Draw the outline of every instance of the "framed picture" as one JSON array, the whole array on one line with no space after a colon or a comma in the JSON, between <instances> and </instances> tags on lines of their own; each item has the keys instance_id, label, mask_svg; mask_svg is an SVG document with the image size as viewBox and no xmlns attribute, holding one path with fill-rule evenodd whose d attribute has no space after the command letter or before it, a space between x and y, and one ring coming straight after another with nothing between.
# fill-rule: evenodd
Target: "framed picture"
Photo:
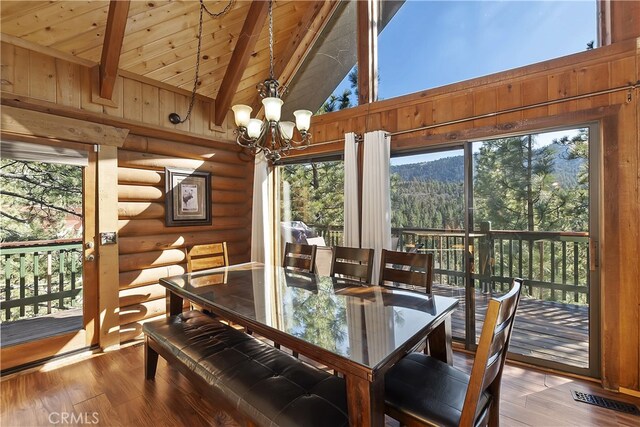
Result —
<instances>
[{"instance_id":1,"label":"framed picture","mask_svg":"<svg viewBox=\"0 0 640 427\"><path fill-rule=\"evenodd\" d=\"M165 226L172 226L211 225L211 174L207 172L170 168L165 168Z\"/></svg>"}]
</instances>

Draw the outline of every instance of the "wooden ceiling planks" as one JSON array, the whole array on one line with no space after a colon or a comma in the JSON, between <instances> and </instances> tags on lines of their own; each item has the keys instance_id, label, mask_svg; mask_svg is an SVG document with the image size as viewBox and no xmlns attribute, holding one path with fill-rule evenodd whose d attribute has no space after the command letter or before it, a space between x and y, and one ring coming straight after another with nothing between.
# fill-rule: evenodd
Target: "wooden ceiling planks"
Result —
<instances>
[{"instance_id":1,"label":"wooden ceiling planks","mask_svg":"<svg viewBox=\"0 0 640 427\"><path fill-rule=\"evenodd\" d=\"M236 91L248 63L251 55L255 48L269 11L269 3L254 0L236 42L232 56L226 69L222 80L221 87L216 96L214 122L217 126L221 125L231 105L232 98Z\"/></svg>"},{"instance_id":2,"label":"wooden ceiling planks","mask_svg":"<svg viewBox=\"0 0 640 427\"><path fill-rule=\"evenodd\" d=\"M161 83L190 91L193 85L199 16L199 2L192 0L131 1L119 63L120 69ZM2 1L0 5L2 33L97 64L101 59L110 1L40 1L26 2ZM209 98L216 98L251 5L250 1L235 1L228 13L218 19L212 19L205 12L198 93ZM319 1L292 1L274 0L274 46L277 69L283 69L289 59L284 57L289 55L301 36L300 28L310 24L307 18L317 15ZM254 47L249 54L245 69L238 70L241 75L236 92L231 93L232 102L250 103L256 99L255 86L269 76L268 26L263 24ZM227 2L212 0L206 4L212 12L222 11Z\"/></svg>"},{"instance_id":3,"label":"wooden ceiling planks","mask_svg":"<svg viewBox=\"0 0 640 427\"><path fill-rule=\"evenodd\" d=\"M5 4L23 4L26 2L2 1L2 31L13 35L17 37L22 37L35 32L44 30L48 27L56 26L62 21L66 20L72 14L79 15L102 8L108 5L108 1L84 1L68 2L70 1L52 3L48 2L32 2L39 5L28 11L24 11L17 18L15 15L5 16ZM30 1L26 8L32 5Z\"/></svg>"}]
</instances>

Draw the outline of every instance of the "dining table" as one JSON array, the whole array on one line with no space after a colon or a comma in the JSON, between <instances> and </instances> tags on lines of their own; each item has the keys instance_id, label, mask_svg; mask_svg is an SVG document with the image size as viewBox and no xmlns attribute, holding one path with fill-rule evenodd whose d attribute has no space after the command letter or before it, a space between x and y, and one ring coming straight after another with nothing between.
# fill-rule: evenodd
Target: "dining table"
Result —
<instances>
[{"instance_id":1,"label":"dining table","mask_svg":"<svg viewBox=\"0 0 640 427\"><path fill-rule=\"evenodd\" d=\"M255 333L344 376L347 392L350 426L384 426L384 376L388 369L409 352L418 350L428 339L430 355L448 363L452 364L451 331L451 315L458 303L458 299L388 286L366 285L343 278L327 277L254 262L246 263L164 278L159 281L167 289L167 316L181 313L187 300L220 317Z\"/></svg>"}]
</instances>

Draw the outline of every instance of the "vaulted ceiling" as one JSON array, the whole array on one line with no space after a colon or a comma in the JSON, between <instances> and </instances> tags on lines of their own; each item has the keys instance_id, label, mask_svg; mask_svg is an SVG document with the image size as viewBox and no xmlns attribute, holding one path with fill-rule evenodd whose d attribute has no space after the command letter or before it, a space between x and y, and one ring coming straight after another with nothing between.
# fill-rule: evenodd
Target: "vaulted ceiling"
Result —
<instances>
[{"instance_id":1,"label":"vaulted ceiling","mask_svg":"<svg viewBox=\"0 0 640 427\"><path fill-rule=\"evenodd\" d=\"M268 20L266 2L233 0L229 12L218 18L210 17L205 11L200 62L200 75L197 91L200 95L215 99L227 98L225 104L243 103L257 106L259 102L255 86L269 75L269 46ZM196 1L164 0L130 1L126 17L126 22L120 55L115 57L119 69L159 82L192 91L195 73L200 2ZM111 1L6 1L0 2L1 28L3 35L69 54L97 64L104 60L105 33L109 32L107 25ZM290 80L321 29L335 8L336 2L278 0L273 4L275 72L283 84ZM230 2L209 0L204 3L212 13L221 12ZM248 42L247 37L255 39Z\"/></svg>"}]
</instances>

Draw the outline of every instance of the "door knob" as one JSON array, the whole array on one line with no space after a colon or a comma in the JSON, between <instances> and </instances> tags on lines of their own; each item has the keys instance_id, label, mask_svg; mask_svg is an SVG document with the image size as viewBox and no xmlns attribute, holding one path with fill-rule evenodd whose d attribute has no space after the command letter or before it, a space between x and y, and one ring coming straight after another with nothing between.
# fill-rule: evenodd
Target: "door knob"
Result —
<instances>
[{"instance_id":1,"label":"door knob","mask_svg":"<svg viewBox=\"0 0 640 427\"><path fill-rule=\"evenodd\" d=\"M86 256L86 260L89 261L93 261L95 258L94 254L90 254Z\"/></svg>"}]
</instances>

